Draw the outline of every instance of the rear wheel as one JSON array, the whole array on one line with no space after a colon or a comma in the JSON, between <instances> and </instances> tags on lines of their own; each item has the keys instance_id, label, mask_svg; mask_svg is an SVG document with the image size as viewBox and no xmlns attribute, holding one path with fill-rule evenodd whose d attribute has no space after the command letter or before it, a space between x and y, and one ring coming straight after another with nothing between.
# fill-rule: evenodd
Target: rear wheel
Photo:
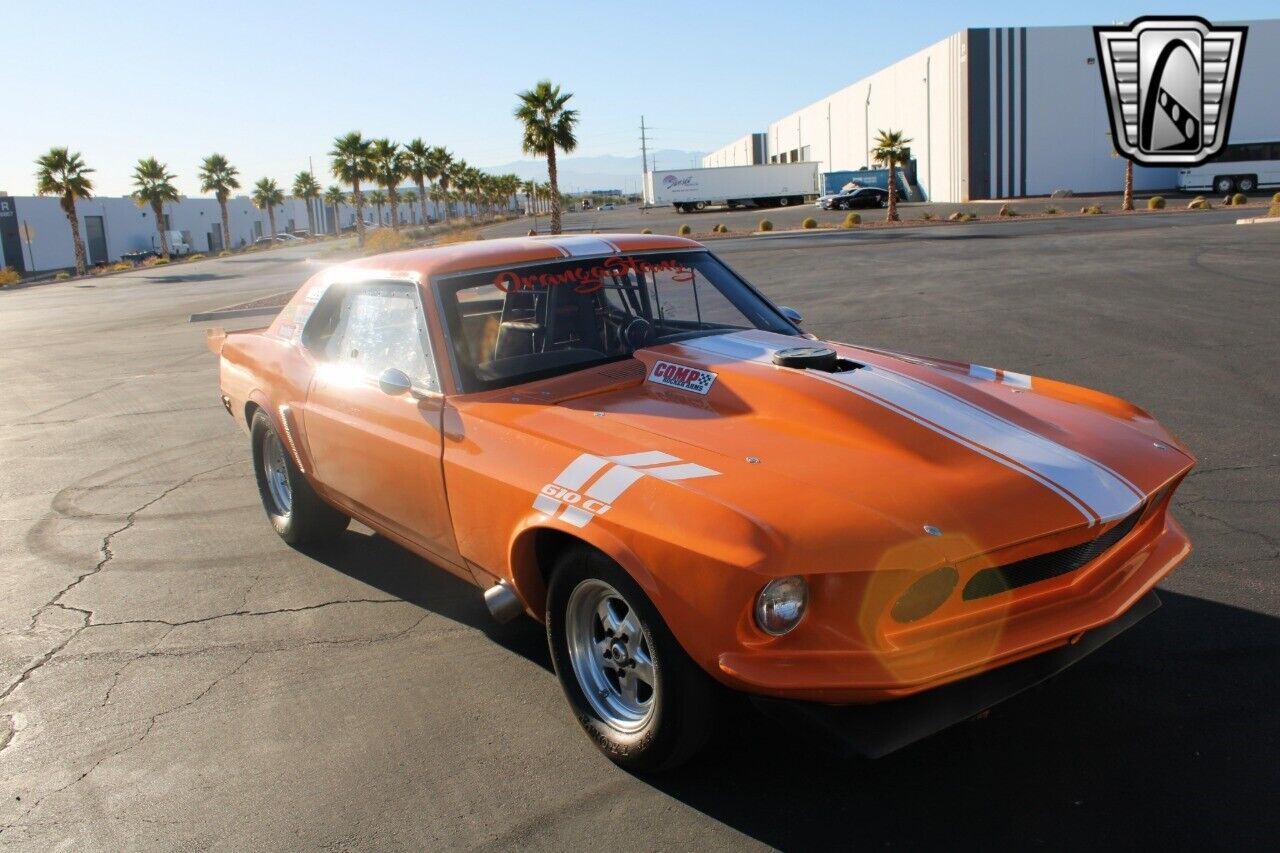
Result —
<instances>
[{"instance_id":1,"label":"rear wheel","mask_svg":"<svg viewBox=\"0 0 1280 853\"><path fill-rule=\"evenodd\" d=\"M700 211L704 210L707 205L705 201L699 201L694 204L695 210Z\"/></svg>"},{"instance_id":2,"label":"rear wheel","mask_svg":"<svg viewBox=\"0 0 1280 853\"><path fill-rule=\"evenodd\" d=\"M332 538L346 529L350 521L349 517L328 505L316 494L292 460L278 432L265 412L258 410L252 420L251 437L256 478L261 500L267 515L277 533L290 545L302 545Z\"/></svg>"},{"instance_id":3,"label":"rear wheel","mask_svg":"<svg viewBox=\"0 0 1280 853\"><path fill-rule=\"evenodd\" d=\"M657 771L676 766L691 757L709 737L718 688L679 645L644 592L617 564L596 550L582 546L569 549L557 560L548 590L546 628L554 668L566 696L581 726L600 750L615 763L635 771Z\"/></svg>"},{"instance_id":4,"label":"rear wheel","mask_svg":"<svg viewBox=\"0 0 1280 853\"><path fill-rule=\"evenodd\" d=\"M847 210L849 206L847 202L842 201L836 205L837 209L842 210Z\"/></svg>"},{"instance_id":5,"label":"rear wheel","mask_svg":"<svg viewBox=\"0 0 1280 853\"><path fill-rule=\"evenodd\" d=\"M788 197L780 197L777 201L778 206L783 207L788 207L791 203L791 199Z\"/></svg>"},{"instance_id":6,"label":"rear wheel","mask_svg":"<svg viewBox=\"0 0 1280 853\"><path fill-rule=\"evenodd\" d=\"M1229 176L1219 176L1214 178L1214 187L1217 192L1226 193L1234 192L1235 187L1235 181L1233 177Z\"/></svg>"},{"instance_id":7,"label":"rear wheel","mask_svg":"<svg viewBox=\"0 0 1280 853\"><path fill-rule=\"evenodd\" d=\"M1246 176L1240 176L1237 182L1238 190L1243 193L1247 193L1253 191L1256 187L1256 180L1253 176L1250 175Z\"/></svg>"}]
</instances>

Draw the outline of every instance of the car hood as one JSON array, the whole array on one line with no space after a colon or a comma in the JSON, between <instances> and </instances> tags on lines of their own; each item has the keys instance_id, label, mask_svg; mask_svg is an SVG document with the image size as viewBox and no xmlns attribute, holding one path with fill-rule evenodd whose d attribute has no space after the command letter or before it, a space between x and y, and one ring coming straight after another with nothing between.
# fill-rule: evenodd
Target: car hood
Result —
<instances>
[{"instance_id":1,"label":"car hood","mask_svg":"<svg viewBox=\"0 0 1280 853\"><path fill-rule=\"evenodd\" d=\"M743 331L640 350L628 382L568 395L524 425L563 437L569 429L596 453L631 459L647 473L736 509L809 561L847 559L851 546L876 551L878 564L961 560L1043 537L1079 530L1080 541L1139 510L1151 495L1186 472L1194 461L1171 442L1152 438L1166 435L1137 408L1109 410L1062 398L1053 382L1043 391L1031 377L974 366L943 363L833 343L844 369L834 372L776 366L774 352L811 342L768 332ZM601 370L603 376L624 377L628 367L611 365Z\"/></svg>"}]
</instances>

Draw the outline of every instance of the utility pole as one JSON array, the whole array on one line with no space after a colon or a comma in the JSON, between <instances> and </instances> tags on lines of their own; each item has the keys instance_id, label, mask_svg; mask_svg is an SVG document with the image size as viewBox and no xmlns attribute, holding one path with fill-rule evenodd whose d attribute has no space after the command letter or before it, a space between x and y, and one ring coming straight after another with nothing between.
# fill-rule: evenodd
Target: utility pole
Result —
<instances>
[{"instance_id":1,"label":"utility pole","mask_svg":"<svg viewBox=\"0 0 1280 853\"><path fill-rule=\"evenodd\" d=\"M647 141L644 117L642 114L641 119L642 168L641 195L641 210L644 210L647 201L644 196L645 181L648 171L647 148Z\"/></svg>"}]
</instances>

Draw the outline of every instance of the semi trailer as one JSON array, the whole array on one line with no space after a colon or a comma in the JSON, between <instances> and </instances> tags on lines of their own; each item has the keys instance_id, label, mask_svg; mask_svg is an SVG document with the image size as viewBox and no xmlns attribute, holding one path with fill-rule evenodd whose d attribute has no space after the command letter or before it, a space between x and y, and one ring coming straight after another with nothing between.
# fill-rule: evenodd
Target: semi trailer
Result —
<instances>
[{"instance_id":1,"label":"semi trailer","mask_svg":"<svg viewBox=\"0 0 1280 853\"><path fill-rule=\"evenodd\" d=\"M710 206L721 205L734 209L740 207L779 207L802 204L819 196L819 164L815 162L793 162L795 163L683 169L666 171L652 171L645 174L644 191L646 204L657 206L672 205L680 213L700 211Z\"/></svg>"}]
</instances>

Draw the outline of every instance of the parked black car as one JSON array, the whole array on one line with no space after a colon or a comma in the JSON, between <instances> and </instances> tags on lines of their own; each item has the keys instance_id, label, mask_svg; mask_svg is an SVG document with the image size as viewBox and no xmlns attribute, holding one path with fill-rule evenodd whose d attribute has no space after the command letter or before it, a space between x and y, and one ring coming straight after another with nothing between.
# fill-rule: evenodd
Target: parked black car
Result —
<instances>
[{"instance_id":1,"label":"parked black car","mask_svg":"<svg viewBox=\"0 0 1280 853\"><path fill-rule=\"evenodd\" d=\"M888 198L888 190L871 187L860 187L845 191L824 200L823 209L833 209L844 210L860 208L882 208L887 206Z\"/></svg>"}]
</instances>

